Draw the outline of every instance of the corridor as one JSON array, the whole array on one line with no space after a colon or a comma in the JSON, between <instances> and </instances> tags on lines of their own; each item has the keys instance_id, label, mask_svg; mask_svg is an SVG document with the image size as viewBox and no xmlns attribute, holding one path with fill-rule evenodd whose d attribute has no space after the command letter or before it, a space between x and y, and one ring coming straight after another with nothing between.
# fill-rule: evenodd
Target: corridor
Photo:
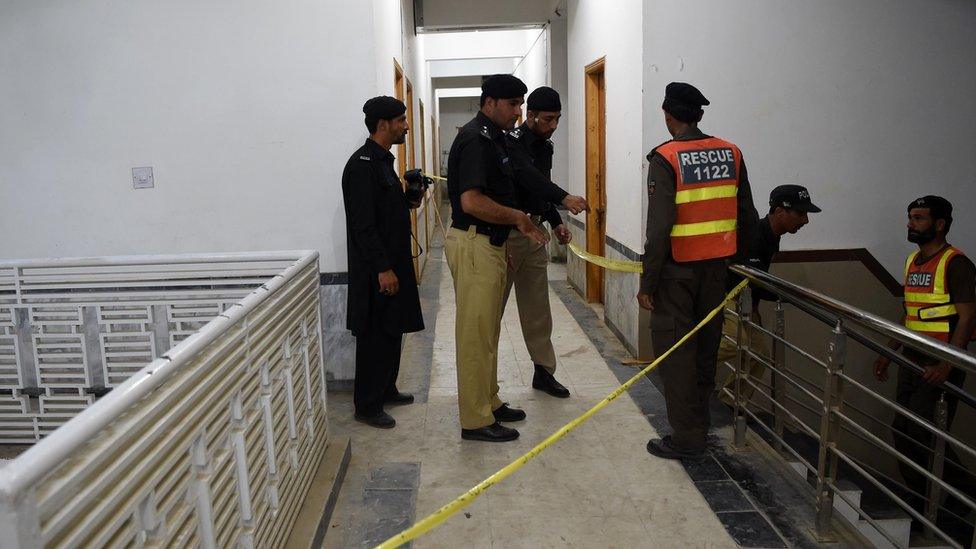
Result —
<instances>
[{"instance_id":1,"label":"corridor","mask_svg":"<svg viewBox=\"0 0 976 549\"><path fill-rule=\"evenodd\" d=\"M502 399L527 411L527 421L515 424L522 436L513 443L494 444L461 440L457 412L457 395L454 360L454 301L451 275L436 246L422 284L427 331L406 337L399 388L418 397L414 405L387 409L398 421L394 430L377 430L352 421L351 393L329 393L329 414L333 435L351 435L352 458L324 544L329 548L373 546L438 509L518 457L611 392L621 383L611 366L627 378L637 372L637 367L619 364L628 358L624 349L566 281L564 265L550 265L550 296L555 324L553 338L559 362L557 376L573 393L570 399L556 399L531 388L532 366L522 339L516 307L511 302L505 312L499 352L499 381ZM663 399L653 385L643 380L626 394L431 532L414 542L419 547L656 547L681 546L736 547L781 547L783 539L735 484L711 461L687 472L681 463L656 459L647 454L644 444L656 433L635 397L663 407Z\"/></svg>"}]
</instances>

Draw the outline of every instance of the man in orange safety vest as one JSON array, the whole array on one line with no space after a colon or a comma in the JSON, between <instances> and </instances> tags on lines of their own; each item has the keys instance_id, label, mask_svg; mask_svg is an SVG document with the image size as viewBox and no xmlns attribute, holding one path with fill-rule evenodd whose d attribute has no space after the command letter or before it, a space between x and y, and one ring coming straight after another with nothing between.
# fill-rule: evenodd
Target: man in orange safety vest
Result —
<instances>
[{"instance_id":1,"label":"man in orange safety vest","mask_svg":"<svg viewBox=\"0 0 976 549\"><path fill-rule=\"evenodd\" d=\"M962 251L946 242L946 237L952 223L952 204L945 198L929 195L912 201L908 206L908 240L919 247L908 256L904 272L904 324L907 328L950 345L966 349L976 330L976 266ZM947 381L956 387L964 387L966 372L911 348L904 348L903 355L922 368L921 375L903 367L898 368L896 397L899 404L925 420L934 422L937 404L944 398L947 430L951 427L959 399L942 384ZM892 425L895 448L928 470L934 440L930 431L901 414L896 414ZM976 477L970 472L956 465L962 463L952 446L947 443L943 480L972 497L976 497ZM953 497L948 497L944 506L951 512L939 514L937 524L950 532L961 529L971 531L971 527L952 517L952 513L965 516L969 508ZM899 468L908 487L917 494L927 494L927 478L907 463L899 461ZM880 382L887 380L890 361L887 357L879 357L874 363L874 374ZM909 500L917 510L924 511L924 499L917 496L909 496ZM898 349L901 345L893 340L888 347ZM962 535L968 544L972 533Z\"/></svg>"},{"instance_id":2,"label":"man in orange safety vest","mask_svg":"<svg viewBox=\"0 0 976 549\"><path fill-rule=\"evenodd\" d=\"M705 134L697 127L708 101L696 87L685 83L672 83L667 86L663 106L666 127L673 138L649 152L647 230L640 289L637 298L641 307L651 311L652 347L658 357L671 347L723 300L726 291L727 263L744 245L759 222L740 148L730 142ZM667 459L693 459L703 456L710 423L708 402L714 392L717 354L721 337L722 317L718 316L673 353L659 366L672 434L649 442L646 449L652 454Z\"/></svg>"}]
</instances>

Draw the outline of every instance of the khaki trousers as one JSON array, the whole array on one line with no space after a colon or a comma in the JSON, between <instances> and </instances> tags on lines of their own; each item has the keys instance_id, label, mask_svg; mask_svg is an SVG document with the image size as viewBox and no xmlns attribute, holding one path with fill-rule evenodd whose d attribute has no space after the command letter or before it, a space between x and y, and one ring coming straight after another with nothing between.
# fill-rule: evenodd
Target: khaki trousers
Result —
<instances>
[{"instance_id":1,"label":"khaki trousers","mask_svg":"<svg viewBox=\"0 0 976 549\"><path fill-rule=\"evenodd\" d=\"M753 352L761 356L770 357L769 349L766 340L766 335L750 325L743 333L745 341ZM719 369L728 370L722 363L728 360L733 366L737 365L738 352L736 345L723 337L721 341L718 356ZM731 406L735 400L721 389L729 389L734 395L735 389L735 372L730 372L726 377L718 393L719 400ZM753 379L762 379L765 371L765 365L751 357L747 357L748 376ZM726 316L723 325L723 335L727 335L735 339L738 332L738 321L733 317ZM753 385L746 382L740 387L742 402L748 402L751 398L755 389Z\"/></svg>"},{"instance_id":2,"label":"khaki trousers","mask_svg":"<svg viewBox=\"0 0 976 549\"><path fill-rule=\"evenodd\" d=\"M508 251L511 261L504 297L506 305L514 285L521 328L528 352L534 364L539 364L551 373L555 373L556 365L555 353L551 340L553 325L549 296L547 268L549 263L547 246L539 246L521 232L513 231L508 240ZM540 223L536 225L545 233L546 229Z\"/></svg>"},{"instance_id":3,"label":"khaki trousers","mask_svg":"<svg viewBox=\"0 0 976 549\"><path fill-rule=\"evenodd\" d=\"M459 414L462 429L477 429L495 423L492 411L503 405L498 396L497 369L498 346L507 272L507 245L493 246L486 235L477 234L472 226L466 232L452 227L448 232L445 244L445 252L453 280L456 299L455 332Z\"/></svg>"}]
</instances>

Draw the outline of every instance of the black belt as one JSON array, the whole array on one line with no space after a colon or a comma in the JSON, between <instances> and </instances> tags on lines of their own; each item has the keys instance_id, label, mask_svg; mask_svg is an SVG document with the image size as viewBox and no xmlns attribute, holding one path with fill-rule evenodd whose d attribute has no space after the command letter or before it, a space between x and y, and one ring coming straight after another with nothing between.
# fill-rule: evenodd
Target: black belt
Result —
<instances>
[{"instance_id":1,"label":"black belt","mask_svg":"<svg viewBox=\"0 0 976 549\"><path fill-rule=\"evenodd\" d=\"M498 247L502 246L506 241L510 232L511 228L507 226L485 225L474 223L468 223L452 221L451 227L462 231L467 231L473 226L477 234L488 236L491 244Z\"/></svg>"}]
</instances>

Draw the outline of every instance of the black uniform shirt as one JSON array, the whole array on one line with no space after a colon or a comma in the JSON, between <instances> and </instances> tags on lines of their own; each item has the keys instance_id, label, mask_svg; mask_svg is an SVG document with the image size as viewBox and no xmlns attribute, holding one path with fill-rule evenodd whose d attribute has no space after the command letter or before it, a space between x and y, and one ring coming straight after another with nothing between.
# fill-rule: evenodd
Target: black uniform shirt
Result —
<instances>
[{"instance_id":1,"label":"black uniform shirt","mask_svg":"<svg viewBox=\"0 0 976 549\"><path fill-rule=\"evenodd\" d=\"M530 129L526 123L508 134L509 147L516 161L516 170L518 178L517 194L523 210L531 214L540 215L554 228L562 224L562 220L552 201L547 200L543 195L533 191L529 188L534 182L541 184L538 176L529 172L529 165L536 169L544 180L551 182L552 160L554 152L552 142L540 136ZM551 189L544 194L550 198L559 197L557 203L561 201L568 193L561 189L553 194Z\"/></svg>"},{"instance_id":2,"label":"black uniform shirt","mask_svg":"<svg viewBox=\"0 0 976 549\"><path fill-rule=\"evenodd\" d=\"M646 229L646 240L643 258L643 272L641 278L641 293L652 294L657 288L662 269L668 264L674 263L671 253L670 232L676 218L676 177L670 164L662 155L656 153L656 148L648 154L649 168L647 188L648 196L648 205ZM745 163L742 161L737 194L737 250L745 249L756 228L758 217L753 201ZM702 139L709 137L696 128L691 128L686 133L673 137L677 141L682 141Z\"/></svg>"},{"instance_id":3,"label":"black uniform shirt","mask_svg":"<svg viewBox=\"0 0 976 549\"><path fill-rule=\"evenodd\" d=\"M736 258L737 262L756 269L768 272L773 258L780 248L781 237L773 233L768 215L759 221L757 229L749 240L748 245L743 254L738 254ZM753 285L751 287L753 303L757 304L759 300L777 301L776 295L768 290ZM730 272L728 290L730 290L742 280L741 276Z\"/></svg>"},{"instance_id":4,"label":"black uniform shirt","mask_svg":"<svg viewBox=\"0 0 976 549\"><path fill-rule=\"evenodd\" d=\"M479 112L476 117L461 127L451 147L448 163L448 192L452 207L452 225L464 227L473 224L488 226L492 224L464 212L461 206L461 195L466 191L473 189L480 189L482 193L503 206L516 207L515 176L504 134L500 128L483 113ZM512 227L504 227L506 231Z\"/></svg>"},{"instance_id":5,"label":"black uniform shirt","mask_svg":"<svg viewBox=\"0 0 976 549\"><path fill-rule=\"evenodd\" d=\"M354 152L346 164L342 177L342 189L346 220L349 281L347 307L347 327L356 337L378 326L393 335L423 330L423 322L411 248L411 226L409 208L400 180L394 170L394 155L368 138L365 144ZM392 269L399 281L399 292L389 297L379 293L378 273Z\"/></svg>"}]
</instances>

